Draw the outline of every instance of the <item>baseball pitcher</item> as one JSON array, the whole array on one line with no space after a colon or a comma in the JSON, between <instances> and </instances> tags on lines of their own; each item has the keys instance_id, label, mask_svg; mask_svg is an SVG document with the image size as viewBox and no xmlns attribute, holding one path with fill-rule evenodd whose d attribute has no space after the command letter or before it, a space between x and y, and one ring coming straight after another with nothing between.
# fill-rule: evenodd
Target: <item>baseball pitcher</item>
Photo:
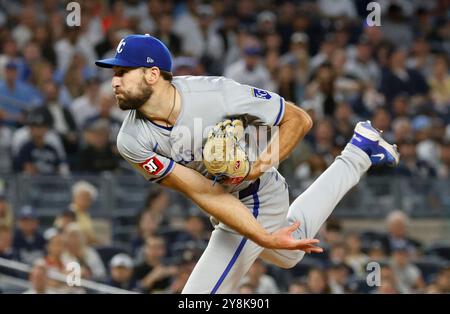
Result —
<instances>
[{"instance_id":1,"label":"baseball pitcher","mask_svg":"<svg viewBox=\"0 0 450 314\"><path fill-rule=\"evenodd\" d=\"M159 40L149 35L129 35L118 44L115 57L97 61L95 65L113 69L112 85L119 108L129 111L117 138L118 151L132 166L148 180L182 192L210 215L215 228L208 245L185 286L183 293L232 293L257 257L283 268L291 268L301 260L305 253L318 253L322 251L314 237L340 200L372 165L396 165L400 159L396 147L383 140L380 132L373 128L369 122L359 122L355 128L354 136L334 162L309 188L289 205L288 188L284 178L273 166L284 160L312 127L312 120L305 111L274 93L238 83L223 77L192 76L172 77L172 59L167 47ZM245 130L255 126L271 128L272 138L260 153L252 160L246 147Z\"/></svg>"}]
</instances>

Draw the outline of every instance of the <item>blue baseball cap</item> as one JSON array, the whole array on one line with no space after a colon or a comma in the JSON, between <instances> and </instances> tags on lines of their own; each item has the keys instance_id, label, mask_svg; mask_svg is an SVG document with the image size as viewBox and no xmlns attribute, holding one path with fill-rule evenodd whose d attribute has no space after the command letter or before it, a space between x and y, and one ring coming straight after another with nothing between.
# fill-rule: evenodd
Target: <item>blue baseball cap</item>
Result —
<instances>
[{"instance_id":1,"label":"blue baseball cap","mask_svg":"<svg viewBox=\"0 0 450 314\"><path fill-rule=\"evenodd\" d=\"M157 67L161 70L168 72L172 72L172 57L167 47L158 39L148 34L142 35L135 35L137 34L127 36L121 40L116 49L116 53L114 58L109 58L96 61L95 64L100 67L111 68L114 66L131 67Z\"/></svg>"},{"instance_id":2,"label":"blue baseball cap","mask_svg":"<svg viewBox=\"0 0 450 314\"><path fill-rule=\"evenodd\" d=\"M37 216L35 210L32 206L28 205L24 205L20 210L18 216L21 219L33 219L37 218Z\"/></svg>"}]
</instances>

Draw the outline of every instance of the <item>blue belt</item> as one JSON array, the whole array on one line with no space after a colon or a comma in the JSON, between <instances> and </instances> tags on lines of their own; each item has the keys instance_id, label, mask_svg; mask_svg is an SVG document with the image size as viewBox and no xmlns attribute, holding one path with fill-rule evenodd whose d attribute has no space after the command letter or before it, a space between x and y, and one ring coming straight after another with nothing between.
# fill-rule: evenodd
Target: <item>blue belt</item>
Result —
<instances>
[{"instance_id":1,"label":"blue belt","mask_svg":"<svg viewBox=\"0 0 450 314\"><path fill-rule=\"evenodd\" d=\"M239 192L239 199L242 199L249 196L254 194L259 190L260 182L260 178L257 179L257 180L253 182L247 187Z\"/></svg>"}]
</instances>

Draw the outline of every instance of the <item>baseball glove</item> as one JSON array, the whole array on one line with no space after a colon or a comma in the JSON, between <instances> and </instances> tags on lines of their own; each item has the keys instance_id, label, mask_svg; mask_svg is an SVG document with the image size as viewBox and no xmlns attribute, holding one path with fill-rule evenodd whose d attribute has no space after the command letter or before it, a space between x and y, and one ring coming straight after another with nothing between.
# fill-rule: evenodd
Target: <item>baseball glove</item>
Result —
<instances>
[{"instance_id":1,"label":"baseball glove","mask_svg":"<svg viewBox=\"0 0 450 314\"><path fill-rule=\"evenodd\" d=\"M209 173L214 175L216 181L227 184L233 184L237 185L243 181L250 171L250 164L247 156L244 150L240 144L244 134L243 122L238 119L232 120L226 120L218 123L210 132L203 149L203 162Z\"/></svg>"}]
</instances>

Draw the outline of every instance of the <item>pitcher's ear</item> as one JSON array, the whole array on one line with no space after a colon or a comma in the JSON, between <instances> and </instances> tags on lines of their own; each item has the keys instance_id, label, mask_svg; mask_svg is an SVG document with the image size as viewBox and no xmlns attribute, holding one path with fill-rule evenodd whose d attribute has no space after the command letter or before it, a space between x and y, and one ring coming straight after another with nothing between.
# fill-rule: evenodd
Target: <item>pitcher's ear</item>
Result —
<instances>
[{"instance_id":1,"label":"pitcher's ear","mask_svg":"<svg viewBox=\"0 0 450 314\"><path fill-rule=\"evenodd\" d=\"M143 68L144 73L144 77L147 83L151 85L154 85L161 75L160 70L158 67L153 67L149 68Z\"/></svg>"}]
</instances>

